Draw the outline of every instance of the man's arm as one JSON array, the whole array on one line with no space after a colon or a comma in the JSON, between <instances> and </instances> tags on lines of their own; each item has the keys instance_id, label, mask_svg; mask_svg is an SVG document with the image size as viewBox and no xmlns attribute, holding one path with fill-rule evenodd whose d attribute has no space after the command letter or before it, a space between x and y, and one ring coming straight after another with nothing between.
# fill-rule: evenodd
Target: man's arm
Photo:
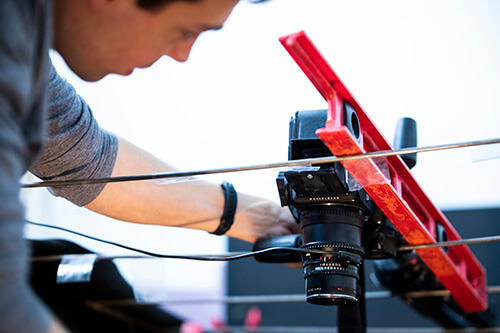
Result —
<instances>
[{"instance_id":1,"label":"man's arm","mask_svg":"<svg viewBox=\"0 0 500 333\"><path fill-rule=\"evenodd\" d=\"M131 175L173 171L173 168L121 138L117 143L117 138L99 127L88 105L75 91L73 87L57 74L56 70L52 67L50 72L48 99L49 110L46 142L37 162L30 170L43 180L59 180ZM200 181L161 185L151 181L117 183L93 185L53 187L52 191L55 195L64 197L77 205L86 207L101 214L129 222L182 227L211 231L215 231L219 225L224 205L223 190L219 185ZM298 231L298 227L288 211L267 200L238 193L238 205L234 224L227 235L252 242L258 237L269 234L289 234L293 229Z\"/></svg>"},{"instance_id":2,"label":"man's arm","mask_svg":"<svg viewBox=\"0 0 500 333\"><path fill-rule=\"evenodd\" d=\"M203 230L211 232L216 230L219 224L224 205L224 197L221 185L199 180L197 181L166 184L158 184L153 181L146 181L115 183L109 183L95 199L85 206L90 209L101 214L125 221L139 223L181 227ZM300 232L289 211L268 200L244 194L238 192L238 204L233 225L226 235L250 242L254 242L257 238L266 235L280 235ZM119 139L118 152L112 176L120 176L174 171L173 168L123 139Z\"/></svg>"}]
</instances>

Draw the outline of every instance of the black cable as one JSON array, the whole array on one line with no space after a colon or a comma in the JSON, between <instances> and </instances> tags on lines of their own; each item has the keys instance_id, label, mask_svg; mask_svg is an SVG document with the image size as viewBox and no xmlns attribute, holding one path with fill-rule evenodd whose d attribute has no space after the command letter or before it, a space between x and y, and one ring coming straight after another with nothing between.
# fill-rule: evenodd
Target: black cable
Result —
<instances>
[{"instance_id":1,"label":"black cable","mask_svg":"<svg viewBox=\"0 0 500 333\"><path fill-rule=\"evenodd\" d=\"M331 254L335 253L331 251L315 250L309 250L291 247L274 247L261 250L234 255L223 256L209 255L205 256L169 255L155 253L135 248L115 242L109 241L58 226L51 225L30 221L25 219L25 222L33 225L55 229L70 233L93 240L150 256L159 258L180 259L210 261L228 261L241 259L254 256L260 254L269 252L286 251L302 253ZM413 249L427 248L448 247L453 246L475 244L500 241L500 236L487 236L489 237L484 237L455 241L441 242L429 244L411 245L404 245L399 248L400 251L415 250ZM47 256L46 260L55 260L61 256ZM101 260L109 260L117 257L105 257L98 258Z\"/></svg>"},{"instance_id":2,"label":"black cable","mask_svg":"<svg viewBox=\"0 0 500 333\"><path fill-rule=\"evenodd\" d=\"M205 261L231 261L250 257L269 252L285 251L303 253L328 254L336 254L332 251L304 249L292 247L274 247L252 252L246 252L241 254L224 256L222 255L191 256L183 255L170 255L160 254L139 249L118 243L102 239L58 226L51 225L30 221L25 219L25 222L33 225L55 229L70 233L93 240L150 256L159 258L178 259L196 260ZM491 236L459 240L455 241L440 242L428 244L410 245L404 245L399 248L400 251L405 251L426 248L430 248L447 247L463 245L478 244L490 242L496 242L500 241L500 235L498 236ZM56 260L62 256L48 256L42 257L36 260ZM115 256L110 257L105 256L97 259L104 260L119 259Z\"/></svg>"},{"instance_id":3,"label":"black cable","mask_svg":"<svg viewBox=\"0 0 500 333\"><path fill-rule=\"evenodd\" d=\"M92 236L58 226L46 224L31 221L24 219L26 223L42 227L50 228L70 233L93 240L143 254L150 256L159 258L174 259L199 260L200 261L231 261L250 257L264 253L282 251L286 251L304 253L327 254L335 254L335 252L329 251L303 249L290 247L274 247L252 252L247 252L242 254L226 256L209 255L205 256L173 255L160 254L135 248L115 242L105 240ZM47 256L46 260L58 260L63 256ZM107 257L106 257L103 259L112 259Z\"/></svg>"}]
</instances>

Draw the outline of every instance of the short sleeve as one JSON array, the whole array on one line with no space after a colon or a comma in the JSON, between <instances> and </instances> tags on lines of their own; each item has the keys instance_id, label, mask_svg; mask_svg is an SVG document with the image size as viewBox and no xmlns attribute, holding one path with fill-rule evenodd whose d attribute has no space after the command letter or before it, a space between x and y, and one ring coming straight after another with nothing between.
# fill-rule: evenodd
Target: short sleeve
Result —
<instances>
[{"instance_id":1,"label":"short sleeve","mask_svg":"<svg viewBox=\"0 0 500 333\"><path fill-rule=\"evenodd\" d=\"M73 87L56 72L55 68L51 66L49 78L48 103L47 133L41 153L36 163L30 171L44 181L58 180L83 179L109 177L112 172L116 158L118 147L118 141L115 135L101 128L94 117L90 108L84 100L78 95ZM99 195L106 184L84 185L55 187L50 190L54 195L64 197L79 206L88 204Z\"/></svg>"}]
</instances>

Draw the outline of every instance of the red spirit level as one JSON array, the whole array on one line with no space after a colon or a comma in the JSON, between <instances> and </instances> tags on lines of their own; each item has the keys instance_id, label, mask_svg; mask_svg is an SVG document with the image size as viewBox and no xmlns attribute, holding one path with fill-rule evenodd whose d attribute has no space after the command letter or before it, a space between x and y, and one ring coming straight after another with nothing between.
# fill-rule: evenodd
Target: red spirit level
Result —
<instances>
[{"instance_id":1,"label":"red spirit level","mask_svg":"<svg viewBox=\"0 0 500 333\"><path fill-rule=\"evenodd\" d=\"M315 132L335 156L342 156L384 150L392 150L391 146L334 72L303 31L280 38L280 41L299 66L319 91L328 103L328 117L324 128L320 129ZM411 174L409 169L399 156L391 156L383 160L390 172L390 177L379 168L380 163L369 159L341 162L344 166L370 196L379 208L398 230L409 244L422 244L436 242L436 228L438 223L443 227L449 240L461 240L460 236L444 215L431 201ZM417 253L458 303L467 312L478 312L487 309L486 275L483 267L467 246L454 246L446 252L441 248L418 249ZM356 111L359 121L360 139L356 140L347 127L343 125L343 104L346 100Z\"/></svg>"}]
</instances>

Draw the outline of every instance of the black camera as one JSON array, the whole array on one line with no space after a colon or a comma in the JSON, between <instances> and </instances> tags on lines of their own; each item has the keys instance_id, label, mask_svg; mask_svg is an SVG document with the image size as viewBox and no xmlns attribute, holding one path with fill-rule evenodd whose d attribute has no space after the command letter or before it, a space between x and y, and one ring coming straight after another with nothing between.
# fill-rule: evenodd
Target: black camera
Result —
<instances>
[{"instance_id":1,"label":"black camera","mask_svg":"<svg viewBox=\"0 0 500 333\"><path fill-rule=\"evenodd\" d=\"M303 262L307 301L314 304L325 305L344 305L348 302L358 300L359 291L358 282L363 258L378 259L394 257L399 245L399 234L396 230L380 211L368 195L339 162L335 162L280 172L277 181L282 206L288 206L302 229L301 235L288 236L271 239L259 239L254 246L254 251L276 246L284 246L299 247L305 251L300 255L282 252L275 255L264 254L256 257L257 261L272 262ZM290 121L289 160L332 156L331 152L315 134L317 129L324 127L327 116L326 110L298 111ZM344 124L356 139L360 141L360 130L358 118L353 108L345 101L343 113ZM308 253L307 250L322 250L325 254Z\"/></svg>"},{"instance_id":2,"label":"black camera","mask_svg":"<svg viewBox=\"0 0 500 333\"><path fill-rule=\"evenodd\" d=\"M262 262L303 262L306 291L306 298L309 303L321 305L338 305L339 332L366 332L364 301L363 259L391 259L387 260L375 260L374 267L377 281L396 294L400 294L407 303L423 315L432 318L443 326L449 328L466 327L472 325L476 327L491 327L495 321L490 310L479 313L466 313L452 298L412 299L404 296L406 292L444 289L442 285L429 269L418 257L415 251L398 251L404 240L363 189L340 162L306 167L280 172L277 181L281 204L288 207L303 230L300 235L291 235L268 239L259 239L254 245L254 251L275 247L301 248L301 253L283 250L258 254L255 259ZM297 111L290 121L289 160L305 159L332 156L331 152L316 135L316 130L324 127L327 117L327 110ZM402 118L398 123L394 140L395 149L416 147L416 122L409 118ZM355 110L344 100L342 119L343 124L360 143L361 128ZM416 153L400 156L410 169L416 164ZM437 223L437 241L447 240L444 229ZM387 170L383 160L373 159L381 171Z\"/></svg>"}]
</instances>

